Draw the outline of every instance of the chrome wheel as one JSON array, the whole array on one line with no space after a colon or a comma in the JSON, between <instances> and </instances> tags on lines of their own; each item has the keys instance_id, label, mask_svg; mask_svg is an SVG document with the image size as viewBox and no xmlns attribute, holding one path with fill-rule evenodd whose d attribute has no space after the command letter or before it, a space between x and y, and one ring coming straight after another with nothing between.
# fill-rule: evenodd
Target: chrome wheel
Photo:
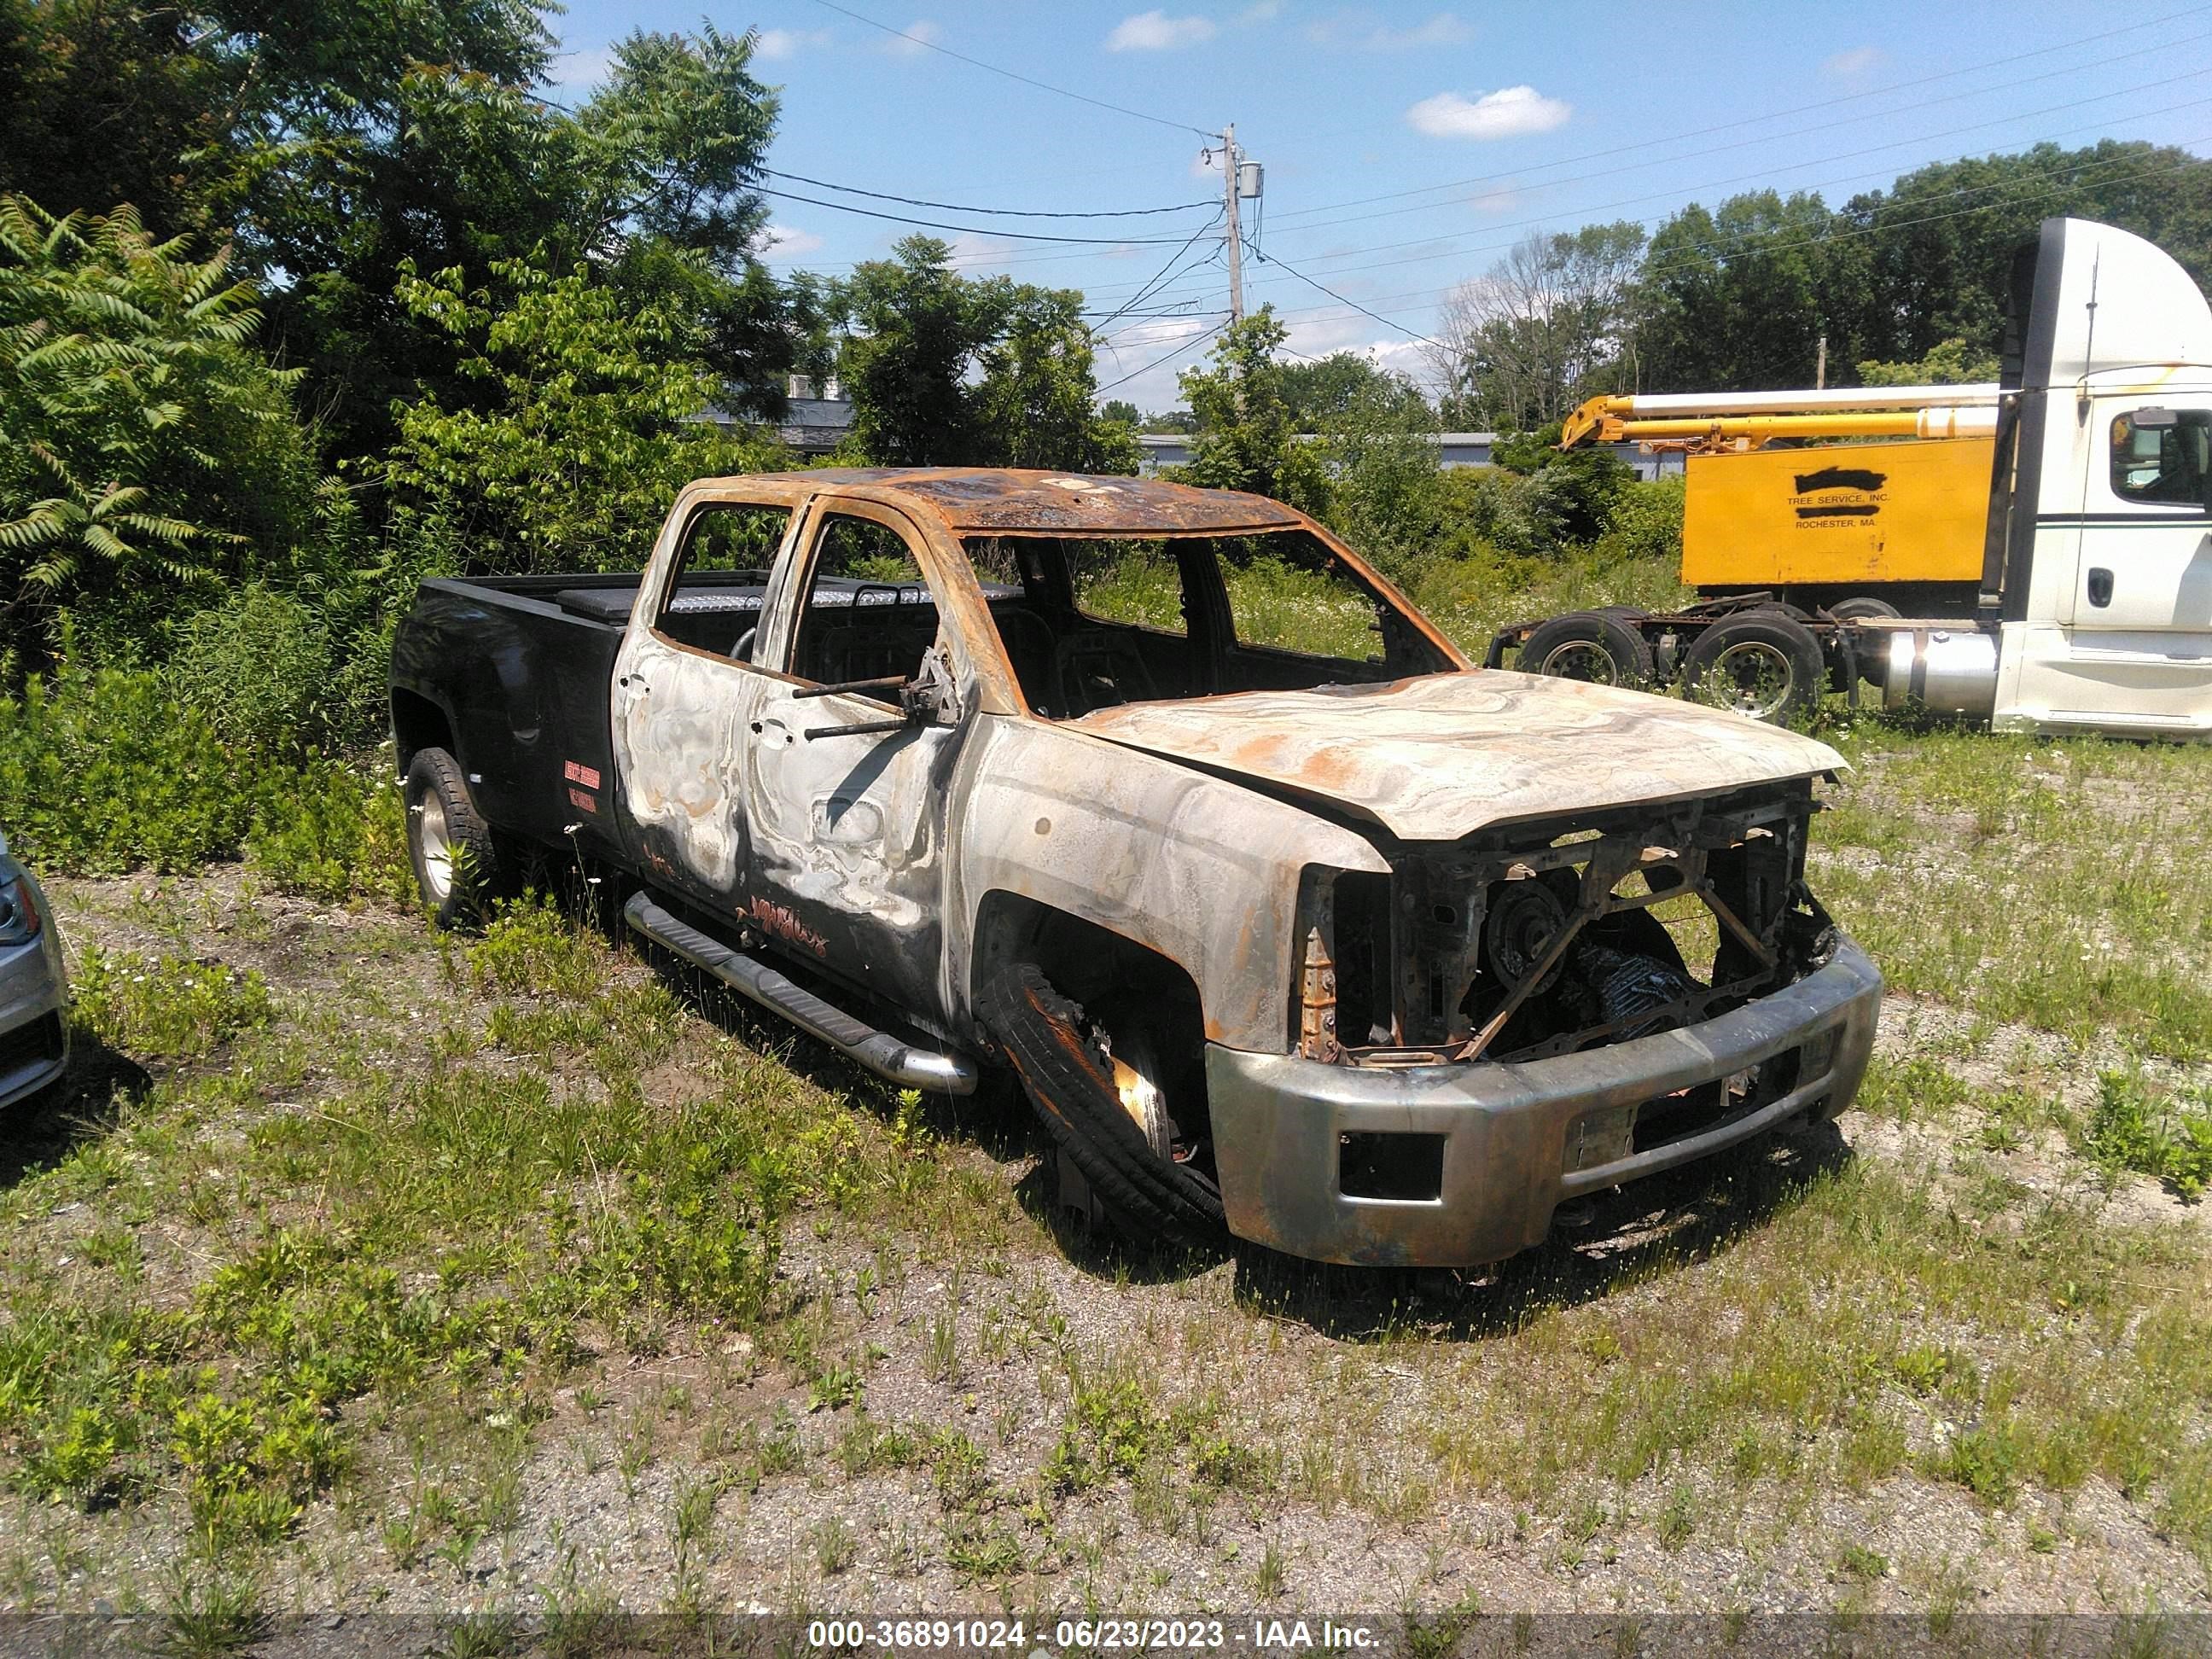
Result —
<instances>
[{"instance_id":1,"label":"chrome wheel","mask_svg":"<svg viewBox=\"0 0 2212 1659\"><path fill-rule=\"evenodd\" d=\"M1594 641L1566 641L1555 647L1537 665L1538 673L1606 685L1619 685L1622 681L1619 665L1602 644Z\"/></svg>"},{"instance_id":2,"label":"chrome wheel","mask_svg":"<svg viewBox=\"0 0 2212 1659\"><path fill-rule=\"evenodd\" d=\"M1794 669L1788 653L1765 641L1746 640L1729 644L1713 660L1703 682L1707 701L1755 720L1769 720L1790 702L1794 690Z\"/></svg>"},{"instance_id":3,"label":"chrome wheel","mask_svg":"<svg viewBox=\"0 0 2212 1659\"><path fill-rule=\"evenodd\" d=\"M416 807L423 884L432 903L441 903L451 896L453 885L453 850L444 802L435 789L426 792Z\"/></svg>"}]
</instances>

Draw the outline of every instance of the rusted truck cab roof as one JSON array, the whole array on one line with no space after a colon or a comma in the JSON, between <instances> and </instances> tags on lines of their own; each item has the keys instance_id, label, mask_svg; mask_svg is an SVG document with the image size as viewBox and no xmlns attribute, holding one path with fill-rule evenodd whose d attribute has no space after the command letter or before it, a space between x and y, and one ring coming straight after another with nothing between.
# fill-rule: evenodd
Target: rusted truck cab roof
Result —
<instances>
[{"instance_id":1,"label":"rusted truck cab roof","mask_svg":"<svg viewBox=\"0 0 2212 1659\"><path fill-rule=\"evenodd\" d=\"M750 495L794 499L831 487L842 495L893 505L934 520L956 534L1152 536L1243 533L1298 527L1309 522L1294 510L1267 498L1242 491L1202 489L1156 479L1031 470L948 468L825 468L782 474L740 476L703 482L698 488L711 495L722 486Z\"/></svg>"}]
</instances>

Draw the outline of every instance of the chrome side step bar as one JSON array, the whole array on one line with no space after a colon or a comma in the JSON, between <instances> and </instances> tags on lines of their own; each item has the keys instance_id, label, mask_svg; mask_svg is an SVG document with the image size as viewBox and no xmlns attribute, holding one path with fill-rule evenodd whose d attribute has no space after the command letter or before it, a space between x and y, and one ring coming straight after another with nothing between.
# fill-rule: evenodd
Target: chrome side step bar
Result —
<instances>
[{"instance_id":1,"label":"chrome side step bar","mask_svg":"<svg viewBox=\"0 0 2212 1659\"><path fill-rule=\"evenodd\" d=\"M629 900L623 913L629 927L836 1049L867 1070L899 1086L962 1096L973 1094L979 1085L976 1064L965 1055L911 1046L852 1017L756 958L732 949L677 918L641 890Z\"/></svg>"}]
</instances>

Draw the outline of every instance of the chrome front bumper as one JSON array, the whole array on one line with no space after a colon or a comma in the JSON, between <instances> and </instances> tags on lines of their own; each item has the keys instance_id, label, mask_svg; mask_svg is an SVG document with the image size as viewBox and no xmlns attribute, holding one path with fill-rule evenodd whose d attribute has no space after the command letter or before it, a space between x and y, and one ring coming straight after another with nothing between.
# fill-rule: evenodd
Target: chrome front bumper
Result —
<instances>
[{"instance_id":1,"label":"chrome front bumper","mask_svg":"<svg viewBox=\"0 0 2212 1659\"><path fill-rule=\"evenodd\" d=\"M1471 1266L1493 1262L1544 1240L1559 1203L1705 1158L1802 1115L1831 1117L1850 1103L1872 1052L1882 986L1880 973L1859 947L1840 935L1832 958L1792 986L1698 1025L1548 1060L1388 1069L1356 1067L1208 1046L1206 1065L1217 1167L1229 1225L1236 1235L1309 1260L1371 1264ZM1673 1136L1654 1112L1639 1149L1638 1116L1771 1061L1784 1086L1778 1095ZM1387 1148L1415 1187L1434 1186L1415 1196L1347 1194L1346 1170L1376 1147Z\"/></svg>"}]
</instances>

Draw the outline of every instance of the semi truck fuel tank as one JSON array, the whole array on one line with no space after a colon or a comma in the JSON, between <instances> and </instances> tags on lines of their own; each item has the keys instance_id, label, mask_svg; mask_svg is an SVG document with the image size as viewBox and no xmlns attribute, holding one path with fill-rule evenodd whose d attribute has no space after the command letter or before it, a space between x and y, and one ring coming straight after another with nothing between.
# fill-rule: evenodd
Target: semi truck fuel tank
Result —
<instances>
[{"instance_id":1,"label":"semi truck fuel tank","mask_svg":"<svg viewBox=\"0 0 2212 1659\"><path fill-rule=\"evenodd\" d=\"M1892 708L1918 707L1931 714L1984 719L1993 713L1997 682L1998 641L1996 636L1973 629L1920 626L1887 629L1886 674L1883 688L1883 706Z\"/></svg>"}]
</instances>

